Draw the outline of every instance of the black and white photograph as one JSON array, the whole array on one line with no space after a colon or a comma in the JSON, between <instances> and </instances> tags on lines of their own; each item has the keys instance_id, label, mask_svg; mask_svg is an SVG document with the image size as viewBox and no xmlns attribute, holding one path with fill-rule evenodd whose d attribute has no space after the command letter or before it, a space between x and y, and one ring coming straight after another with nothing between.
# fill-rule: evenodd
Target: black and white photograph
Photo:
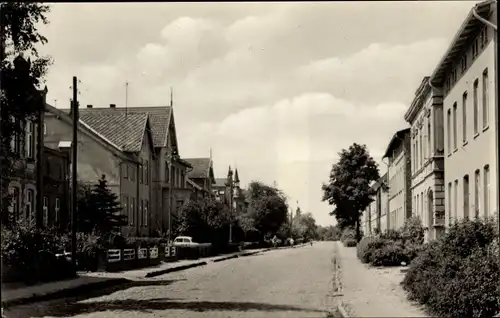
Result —
<instances>
[{"instance_id":1,"label":"black and white photograph","mask_svg":"<svg viewBox=\"0 0 500 318\"><path fill-rule=\"evenodd\" d=\"M0 2L0 136L1 318L49 317L292 318L403 317L500 317L500 138L498 92L497 0L438 1L64 2Z\"/></svg>"}]
</instances>

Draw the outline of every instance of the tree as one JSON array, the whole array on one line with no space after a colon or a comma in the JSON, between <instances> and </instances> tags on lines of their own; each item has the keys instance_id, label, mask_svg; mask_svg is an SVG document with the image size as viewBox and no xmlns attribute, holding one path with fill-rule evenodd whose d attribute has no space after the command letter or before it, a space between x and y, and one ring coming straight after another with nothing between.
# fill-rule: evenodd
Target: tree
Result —
<instances>
[{"instance_id":1,"label":"tree","mask_svg":"<svg viewBox=\"0 0 500 318\"><path fill-rule=\"evenodd\" d=\"M296 238L302 238L306 241L311 240L317 238L317 233L316 235L317 229L316 221L311 213L301 214L303 213L298 213L294 218L292 223L293 229L293 236ZM299 211L301 210L297 209Z\"/></svg>"},{"instance_id":2,"label":"tree","mask_svg":"<svg viewBox=\"0 0 500 318\"><path fill-rule=\"evenodd\" d=\"M260 182L254 181L249 184L248 191L249 205L245 217L251 219L253 224L253 228L260 232L261 237L269 237L276 234L279 230L283 223L287 222L288 208L284 194L280 190L275 187L266 185Z\"/></svg>"},{"instance_id":3,"label":"tree","mask_svg":"<svg viewBox=\"0 0 500 318\"><path fill-rule=\"evenodd\" d=\"M371 183L380 179L378 166L368 152L366 145L361 145L354 143L348 150L344 149L339 153L339 159L337 163L332 166L329 178L329 184L322 184L323 196L323 201L327 201L331 205L335 207L330 214L335 216L340 227L344 228L348 226L352 226L356 228L356 234L359 241L360 237L360 216L363 210L374 200L375 190L371 187Z\"/></svg>"},{"instance_id":4,"label":"tree","mask_svg":"<svg viewBox=\"0 0 500 318\"><path fill-rule=\"evenodd\" d=\"M215 245L223 245L227 243L229 239L229 232L230 214L227 208L221 203L210 197L206 198L200 198L195 200L191 200L180 209L179 216L179 223L178 232L183 235L191 236L196 242L209 242Z\"/></svg>"},{"instance_id":5,"label":"tree","mask_svg":"<svg viewBox=\"0 0 500 318\"><path fill-rule=\"evenodd\" d=\"M339 240L341 235L341 231L338 226L335 226L331 225L326 227L320 226L318 226L317 231L318 238L324 241L337 241Z\"/></svg>"},{"instance_id":6,"label":"tree","mask_svg":"<svg viewBox=\"0 0 500 318\"><path fill-rule=\"evenodd\" d=\"M79 193L78 211L79 216L78 225L80 231L88 233L95 231L101 234L104 234L112 232L117 232L120 227L127 225L127 216L121 214L122 208L118 199L118 196L109 189L105 175L102 175L101 179L91 188L82 184Z\"/></svg>"},{"instance_id":7,"label":"tree","mask_svg":"<svg viewBox=\"0 0 500 318\"><path fill-rule=\"evenodd\" d=\"M49 7L40 3L22 2L1 2L0 7L0 133L0 184L1 199L0 210L3 224L8 226L12 220L8 211L10 204L11 197L8 190L10 180L24 169L14 164L19 157L19 150L24 149L22 138L13 138L17 136L22 137L26 120L31 120L36 124L40 114L44 109L43 93L39 91L50 62L49 57L40 57L36 48L37 44L46 44L48 40L37 31L37 23L47 24L46 15L49 11Z\"/></svg>"}]
</instances>

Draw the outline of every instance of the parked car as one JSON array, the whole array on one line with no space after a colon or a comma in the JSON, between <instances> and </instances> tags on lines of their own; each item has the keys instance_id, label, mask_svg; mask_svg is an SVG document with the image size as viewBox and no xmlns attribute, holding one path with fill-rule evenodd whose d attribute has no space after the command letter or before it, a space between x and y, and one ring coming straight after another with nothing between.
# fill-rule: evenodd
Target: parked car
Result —
<instances>
[{"instance_id":1,"label":"parked car","mask_svg":"<svg viewBox=\"0 0 500 318\"><path fill-rule=\"evenodd\" d=\"M186 236L179 236L174 239L173 244L175 246L197 246L200 244L193 241L192 237Z\"/></svg>"}]
</instances>

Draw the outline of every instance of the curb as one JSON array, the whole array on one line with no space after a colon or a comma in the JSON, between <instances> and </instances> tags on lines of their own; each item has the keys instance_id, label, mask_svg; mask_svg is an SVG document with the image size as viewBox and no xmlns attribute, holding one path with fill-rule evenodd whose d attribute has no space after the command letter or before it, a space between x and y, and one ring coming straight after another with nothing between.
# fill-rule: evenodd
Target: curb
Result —
<instances>
[{"instance_id":1,"label":"curb","mask_svg":"<svg viewBox=\"0 0 500 318\"><path fill-rule=\"evenodd\" d=\"M131 282L127 279L123 278L114 278L108 280L97 282L85 284L78 286L72 288L59 290L45 294L34 294L28 297L19 298L10 300L2 301L2 306L3 308L27 304L36 302L52 300L60 298L64 298L76 296L89 292L96 289L104 289L117 286Z\"/></svg>"},{"instance_id":2,"label":"curb","mask_svg":"<svg viewBox=\"0 0 500 318\"><path fill-rule=\"evenodd\" d=\"M181 271L186 269L207 265L207 261L202 261L204 262L201 262L185 265L174 267L169 268L161 270L150 272L145 275L145 278L149 278L154 277L173 272Z\"/></svg>"},{"instance_id":3,"label":"curb","mask_svg":"<svg viewBox=\"0 0 500 318\"><path fill-rule=\"evenodd\" d=\"M212 262L219 262L231 259L234 259L239 257L239 255L235 254L237 255L226 256L228 257L223 257L216 259L212 260Z\"/></svg>"}]
</instances>

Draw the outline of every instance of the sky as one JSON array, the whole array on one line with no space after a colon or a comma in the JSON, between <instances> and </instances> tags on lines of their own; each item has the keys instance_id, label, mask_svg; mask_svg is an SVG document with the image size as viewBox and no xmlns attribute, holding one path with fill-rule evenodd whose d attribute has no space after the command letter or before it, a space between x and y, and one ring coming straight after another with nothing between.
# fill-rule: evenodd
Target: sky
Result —
<instances>
[{"instance_id":1,"label":"sky","mask_svg":"<svg viewBox=\"0 0 500 318\"><path fill-rule=\"evenodd\" d=\"M477 1L378 2L183 3L51 3L50 24L39 29L49 42L40 49L41 53L50 55L54 60L46 79L49 92L47 102L59 108L69 108L73 75L79 77L80 105L92 104L96 107L125 106L127 81L128 85L128 106L162 106L170 104L170 90L172 86L179 152L182 157L208 157L212 148L215 177L226 177L228 166L237 167L243 187L254 180L277 185L287 194L290 207L312 213L319 225L334 224L334 218L328 214L333 209L322 201L321 184L328 181L331 166L338 160L338 153L355 142L366 145L383 173L387 170L381 158L394 132L408 126L403 117L423 77L432 73L468 12Z\"/></svg>"}]
</instances>

